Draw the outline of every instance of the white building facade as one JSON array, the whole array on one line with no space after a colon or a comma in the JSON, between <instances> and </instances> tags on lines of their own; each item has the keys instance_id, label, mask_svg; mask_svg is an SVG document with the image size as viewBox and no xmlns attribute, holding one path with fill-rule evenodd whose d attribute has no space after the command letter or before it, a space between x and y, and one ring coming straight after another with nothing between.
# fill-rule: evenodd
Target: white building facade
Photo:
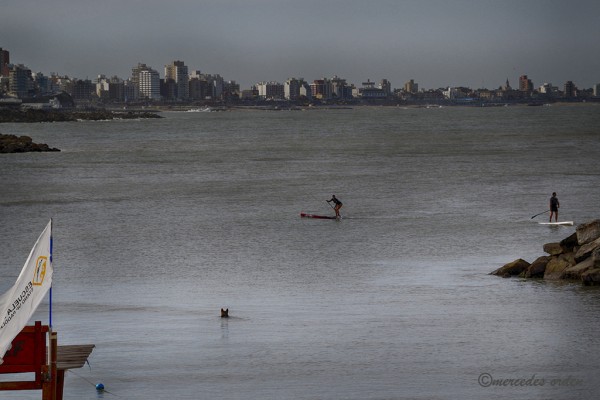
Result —
<instances>
[{"instance_id":1,"label":"white building facade","mask_svg":"<svg viewBox=\"0 0 600 400\"><path fill-rule=\"evenodd\" d=\"M139 92L140 98L146 98L155 101L161 100L160 89L160 77L158 72L150 68L140 70L139 75Z\"/></svg>"}]
</instances>

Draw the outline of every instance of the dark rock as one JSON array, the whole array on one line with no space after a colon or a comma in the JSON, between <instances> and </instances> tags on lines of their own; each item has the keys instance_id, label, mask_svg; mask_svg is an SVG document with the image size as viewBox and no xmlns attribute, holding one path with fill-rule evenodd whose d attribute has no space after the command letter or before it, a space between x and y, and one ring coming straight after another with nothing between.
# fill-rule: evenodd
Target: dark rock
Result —
<instances>
[{"instance_id":1,"label":"dark rock","mask_svg":"<svg viewBox=\"0 0 600 400\"><path fill-rule=\"evenodd\" d=\"M576 228L577 239L579 245L583 245L591 242L595 240L600 237L600 219L598 219L587 223L581 224Z\"/></svg>"},{"instance_id":2,"label":"dark rock","mask_svg":"<svg viewBox=\"0 0 600 400\"><path fill-rule=\"evenodd\" d=\"M546 266L544 274L544 279L549 280L557 280L561 278L565 270L569 267L573 265L568 258L561 256L556 257L552 257Z\"/></svg>"},{"instance_id":3,"label":"dark rock","mask_svg":"<svg viewBox=\"0 0 600 400\"><path fill-rule=\"evenodd\" d=\"M33 143L31 137L27 136L22 136L18 137L15 135L8 135L0 134L0 153L12 153L35 152L60 151L60 150L55 148L51 148L46 144L41 144Z\"/></svg>"},{"instance_id":4,"label":"dark rock","mask_svg":"<svg viewBox=\"0 0 600 400\"><path fill-rule=\"evenodd\" d=\"M490 274L494 275L507 277L505 276L513 276L518 275L522 273L530 266L530 263L522 259L518 259L514 261L503 266Z\"/></svg>"},{"instance_id":5,"label":"dark rock","mask_svg":"<svg viewBox=\"0 0 600 400\"><path fill-rule=\"evenodd\" d=\"M75 120L67 111L47 110L28 109L30 110L0 110L0 122L52 122L75 121Z\"/></svg>"},{"instance_id":6,"label":"dark rock","mask_svg":"<svg viewBox=\"0 0 600 400\"><path fill-rule=\"evenodd\" d=\"M586 244L585 244L580 247L575 255L575 261L580 262L586 258L590 257L594 251L595 250L600 247L600 237L595 240Z\"/></svg>"},{"instance_id":7,"label":"dark rock","mask_svg":"<svg viewBox=\"0 0 600 400\"><path fill-rule=\"evenodd\" d=\"M517 275L524 278L541 278L549 280L580 280L586 285L600 285L600 219L578 225L575 232L557 243L548 243L543 245L543 251L550 255L538 257L531 265L521 258L505 265L490 274L505 277Z\"/></svg>"},{"instance_id":8,"label":"dark rock","mask_svg":"<svg viewBox=\"0 0 600 400\"><path fill-rule=\"evenodd\" d=\"M547 254L554 255L558 255L563 253L563 247L559 244L561 243L548 243L543 245L543 249Z\"/></svg>"},{"instance_id":9,"label":"dark rock","mask_svg":"<svg viewBox=\"0 0 600 400\"><path fill-rule=\"evenodd\" d=\"M596 248L592 253L591 258L595 269L596 268L600 268L600 247L598 248Z\"/></svg>"},{"instance_id":10,"label":"dark rock","mask_svg":"<svg viewBox=\"0 0 600 400\"><path fill-rule=\"evenodd\" d=\"M571 252L572 253L564 253L559 256L565 260L572 266L577 264L577 262L575 258L575 254Z\"/></svg>"},{"instance_id":11,"label":"dark rock","mask_svg":"<svg viewBox=\"0 0 600 400\"><path fill-rule=\"evenodd\" d=\"M564 251L565 252L573 252L576 246L577 247L578 245L577 234L575 231L573 234L566 238L561 241L560 244Z\"/></svg>"},{"instance_id":12,"label":"dark rock","mask_svg":"<svg viewBox=\"0 0 600 400\"><path fill-rule=\"evenodd\" d=\"M573 266L571 266L565 269L561 277L563 279L572 279L577 280L581 279L582 274L590 269L592 269L594 265L592 258L588 258L583 261Z\"/></svg>"},{"instance_id":13,"label":"dark rock","mask_svg":"<svg viewBox=\"0 0 600 400\"><path fill-rule=\"evenodd\" d=\"M600 283L600 268L594 268L588 270L581 274L581 279L584 285L588 286L599 285Z\"/></svg>"},{"instance_id":14,"label":"dark rock","mask_svg":"<svg viewBox=\"0 0 600 400\"><path fill-rule=\"evenodd\" d=\"M541 256L532 263L520 276L526 278L543 278L545 273L546 267L551 258L552 257L546 256Z\"/></svg>"}]
</instances>

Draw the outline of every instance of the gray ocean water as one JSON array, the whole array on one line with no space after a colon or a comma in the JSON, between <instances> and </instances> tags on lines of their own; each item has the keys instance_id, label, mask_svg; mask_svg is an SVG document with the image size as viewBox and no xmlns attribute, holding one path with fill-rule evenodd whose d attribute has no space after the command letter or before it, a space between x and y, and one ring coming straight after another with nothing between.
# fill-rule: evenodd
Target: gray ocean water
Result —
<instances>
[{"instance_id":1,"label":"gray ocean water","mask_svg":"<svg viewBox=\"0 0 600 400\"><path fill-rule=\"evenodd\" d=\"M0 291L12 286L33 244L51 217L54 222L53 324L61 344L95 343L89 366L67 373L64 399L594 399L600 392L600 289L577 284L498 278L487 273L519 257L531 261L543 254L542 244L561 240L575 231L575 227L550 227L537 224L548 216L530 217L546 209L551 192L556 191L561 202L560 219L583 223L600 217L600 107L592 105L554 105L549 107L449 108L370 108L272 112L162 113L164 119L150 120L0 125L0 132L27 136L63 150L59 153L0 154ZM334 215L326 200L334 194L344 203L341 221L299 218L300 211ZM0 399L39 399L40 392L0 392ZM48 323L47 300L33 318ZM521 380L521 385L490 385L490 380ZM219 309L229 307L231 319L220 319ZM93 385L101 381L109 392L97 393Z\"/></svg>"}]
</instances>

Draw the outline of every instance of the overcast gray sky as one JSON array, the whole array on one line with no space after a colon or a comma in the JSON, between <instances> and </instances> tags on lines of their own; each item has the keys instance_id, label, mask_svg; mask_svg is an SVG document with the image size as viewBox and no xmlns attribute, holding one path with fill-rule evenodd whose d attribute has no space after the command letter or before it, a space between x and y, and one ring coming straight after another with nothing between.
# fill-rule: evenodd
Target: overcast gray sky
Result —
<instances>
[{"instance_id":1,"label":"overcast gray sky","mask_svg":"<svg viewBox=\"0 0 600 400\"><path fill-rule=\"evenodd\" d=\"M48 74L52 72L80 78L93 78L100 74L128 78L137 62L146 63L164 75L164 66L174 60L182 60L192 70L221 75L227 80L236 80L244 89L259 81L284 81L290 77L302 77L310 81L336 75L358 85L369 79L377 82L383 78L390 80L393 87L401 87L406 80L413 79L423 88L461 86L497 88L508 78L514 88L520 75L527 74L536 87L546 82L562 87L565 81L571 80L582 89L600 82L600 0L238 0L0 0L0 47L10 51L11 62L25 64L33 71Z\"/></svg>"}]
</instances>

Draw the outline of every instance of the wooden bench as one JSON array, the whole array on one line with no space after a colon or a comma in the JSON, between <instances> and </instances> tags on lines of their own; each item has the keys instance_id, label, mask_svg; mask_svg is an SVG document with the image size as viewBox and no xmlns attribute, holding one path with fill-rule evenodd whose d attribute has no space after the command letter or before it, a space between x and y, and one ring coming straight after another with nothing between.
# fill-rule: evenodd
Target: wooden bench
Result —
<instances>
[{"instance_id":1,"label":"wooden bench","mask_svg":"<svg viewBox=\"0 0 600 400\"><path fill-rule=\"evenodd\" d=\"M57 381L56 390L56 400L62 400L63 398L64 382L65 372L70 369L76 369L84 366L95 345L91 344L87 344L85 345L63 345L57 347L57 372L56 377Z\"/></svg>"}]
</instances>

